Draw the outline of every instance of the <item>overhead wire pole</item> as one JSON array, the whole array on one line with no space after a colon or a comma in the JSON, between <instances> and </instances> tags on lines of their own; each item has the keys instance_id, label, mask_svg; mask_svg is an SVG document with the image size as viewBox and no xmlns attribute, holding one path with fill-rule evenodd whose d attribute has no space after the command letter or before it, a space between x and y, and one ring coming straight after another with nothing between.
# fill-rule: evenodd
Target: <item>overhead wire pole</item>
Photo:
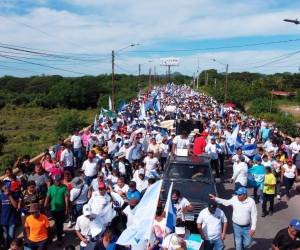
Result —
<instances>
[{"instance_id":1,"label":"overhead wire pole","mask_svg":"<svg viewBox=\"0 0 300 250\"><path fill-rule=\"evenodd\" d=\"M133 47L141 44L137 44L133 43L123 48L119 49L115 51L116 50L112 50L112 110L115 111L116 100L115 87L115 79L114 75L115 71L115 56L117 53L130 47Z\"/></svg>"},{"instance_id":2,"label":"overhead wire pole","mask_svg":"<svg viewBox=\"0 0 300 250\"><path fill-rule=\"evenodd\" d=\"M115 58L115 52L116 51L112 50L112 109L114 112L115 108L115 100L116 102L115 93L115 79L114 74Z\"/></svg>"},{"instance_id":3,"label":"overhead wire pole","mask_svg":"<svg viewBox=\"0 0 300 250\"><path fill-rule=\"evenodd\" d=\"M216 62L224 66L225 66L226 70L225 75L225 79L224 94L224 103L226 103L228 98L228 75L229 65L228 63L226 64L215 59L212 59L212 61Z\"/></svg>"}]
</instances>

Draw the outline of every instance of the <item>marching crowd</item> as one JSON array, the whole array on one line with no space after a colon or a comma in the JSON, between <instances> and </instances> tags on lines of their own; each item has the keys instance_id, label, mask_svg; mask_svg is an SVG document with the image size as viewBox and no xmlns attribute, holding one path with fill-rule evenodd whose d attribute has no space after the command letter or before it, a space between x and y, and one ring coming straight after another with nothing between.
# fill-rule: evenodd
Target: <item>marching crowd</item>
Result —
<instances>
[{"instance_id":1,"label":"marching crowd","mask_svg":"<svg viewBox=\"0 0 300 250\"><path fill-rule=\"evenodd\" d=\"M17 165L20 174L15 175L11 167L5 170L6 177L2 180L0 193L1 213L0 219L4 249L46 249L51 241L63 250L64 226L74 230L80 242L80 249L85 250L90 249L101 250L136 249L133 245L121 246L117 241L122 232L136 221L134 210L141 200L148 188L162 177L167 158L173 155L209 155L216 179L223 178L226 171L233 172L230 180L234 185L234 193L231 199L227 200L210 193L210 203L198 214L197 227L203 241L202 247L206 250L215 250L224 249L228 220L232 220L235 248L239 250L249 247L255 234L257 218L257 205L262 204L262 217L272 216L274 209L274 199L290 199L295 193L295 187L300 169L300 138L291 139L282 137L274 125L249 117L238 111L219 104L211 97L195 92L187 86L168 84L143 93L115 113L106 116L101 112L90 129L86 129L81 133L76 130L67 143L61 138L56 145L46 150L43 157L39 163L32 163L28 154L19 159ZM167 228L166 215L163 202L158 202L153 227L153 239L146 247L150 250L171 250L188 249L186 241L188 234L182 214L193 211L193 205L175 188L172 192L172 200L176 213L176 229ZM290 223L275 236L272 245L272 249L300 249L300 220L292 217ZM177 131L173 121L177 120L200 121L199 126L189 130L182 129ZM219 204L233 207L232 218L227 218ZM22 228L23 238L16 238L16 227ZM232 161L232 171L225 167L225 162ZM55 239L50 229L53 219L55 227ZM76 249L70 245L64 249Z\"/></svg>"}]
</instances>

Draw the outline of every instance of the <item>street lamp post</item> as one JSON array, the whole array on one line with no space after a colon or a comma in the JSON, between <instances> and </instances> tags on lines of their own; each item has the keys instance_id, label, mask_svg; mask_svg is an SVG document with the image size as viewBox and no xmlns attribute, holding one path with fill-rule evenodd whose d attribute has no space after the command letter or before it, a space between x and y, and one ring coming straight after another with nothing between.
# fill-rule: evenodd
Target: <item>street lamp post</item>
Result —
<instances>
[{"instance_id":1,"label":"street lamp post","mask_svg":"<svg viewBox=\"0 0 300 250\"><path fill-rule=\"evenodd\" d=\"M224 66L225 66L226 71L225 75L225 79L224 94L224 103L228 102L227 101L228 95L228 73L229 65L228 63L226 64L215 59L212 59L212 61L216 62Z\"/></svg>"},{"instance_id":2,"label":"street lamp post","mask_svg":"<svg viewBox=\"0 0 300 250\"><path fill-rule=\"evenodd\" d=\"M115 51L116 50L112 50L112 110L115 111L116 98L115 91L115 73L114 75L115 69L114 71L115 63L115 57L116 53L120 53L119 52L128 48L140 45L140 44L133 43L123 48L119 49Z\"/></svg>"}]
</instances>

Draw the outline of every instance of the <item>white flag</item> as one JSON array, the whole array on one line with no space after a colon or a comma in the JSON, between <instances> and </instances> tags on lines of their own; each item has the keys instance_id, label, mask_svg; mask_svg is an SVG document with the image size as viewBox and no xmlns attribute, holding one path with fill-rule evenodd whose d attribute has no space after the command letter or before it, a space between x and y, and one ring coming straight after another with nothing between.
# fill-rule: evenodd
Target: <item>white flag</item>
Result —
<instances>
[{"instance_id":1,"label":"white flag","mask_svg":"<svg viewBox=\"0 0 300 250\"><path fill-rule=\"evenodd\" d=\"M154 220L161 189L162 184L162 180L160 180L148 187L144 195L138 205L134 208L133 213L133 222L120 236L116 244L123 245L135 245L133 246L139 245L141 241L146 241L150 240L152 232L152 228Z\"/></svg>"},{"instance_id":2,"label":"white flag","mask_svg":"<svg viewBox=\"0 0 300 250\"><path fill-rule=\"evenodd\" d=\"M109 109L111 112L112 108L112 102L110 96L109 97Z\"/></svg>"}]
</instances>

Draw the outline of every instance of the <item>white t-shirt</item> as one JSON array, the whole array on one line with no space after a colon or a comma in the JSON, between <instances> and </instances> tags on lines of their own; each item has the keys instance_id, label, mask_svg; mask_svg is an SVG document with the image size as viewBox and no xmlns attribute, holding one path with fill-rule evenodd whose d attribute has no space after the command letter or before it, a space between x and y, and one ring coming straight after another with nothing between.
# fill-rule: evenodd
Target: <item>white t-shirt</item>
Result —
<instances>
[{"instance_id":1,"label":"white t-shirt","mask_svg":"<svg viewBox=\"0 0 300 250\"><path fill-rule=\"evenodd\" d=\"M189 140L187 139L182 139L180 135L179 135L175 137L173 141L174 144L176 144L177 149L188 149L189 147Z\"/></svg>"},{"instance_id":2,"label":"white t-shirt","mask_svg":"<svg viewBox=\"0 0 300 250\"><path fill-rule=\"evenodd\" d=\"M248 171L248 167L246 163L244 162L239 162L234 170L233 177L232 177L237 184L238 181L241 185L246 187L247 185Z\"/></svg>"},{"instance_id":3,"label":"white t-shirt","mask_svg":"<svg viewBox=\"0 0 300 250\"><path fill-rule=\"evenodd\" d=\"M149 175L150 171L156 169L157 165L159 162L157 158L156 157L150 158L148 155L146 158L145 156L144 163L145 163L146 175L147 176Z\"/></svg>"},{"instance_id":4,"label":"white t-shirt","mask_svg":"<svg viewBox=\"0 0 300 250\"><path fill-rule=\"evenodd\" d=\"M116 141L114 142L110 140L109 142L108 140L108 154L112 153L116 153L119 147L119 143Z\"/></svg>"},{"instance_id":5,"label":"white t-shirt","mask_svg":"<svg viewBox=\"0 0 300 250\"><path fill-rule=\"evenodd\" d=\"M287 164L285 164L281 167L284 169L284 176L287 178L295 178L295 175L296 165L293 164L291 168L289 168Z\"/></svg>"},{"instance_id":6,"label":"white t-shirt","mask_svg":"<svg viewBox=\"0 0 300 250\"><path fill-rule=\"evenodd\" d=\"M174 233L172 233L165 237L165 238L162 243L162 248L165 248L169 250L183 250L183 248L181 248L180 243L181 240L185 240L181 238L180 238Z\"/></svg>"},{"instance_id":7,"label":"white t-shirt","mask_svg":"<svg viewBox=\"0 0 300 250\"><path fill-rule=\"evenodd\" d=\"M127 228L133 223L133 219L134 215L132 211L132 210L129 205L123 210L123 212L127 217L127 225L126 223Z\"/></svg>"},{"instance_id":8,"label":"white t-shirt","mask_svg":"<svg viewBox=\"0 0 300 250\"><path fill-rule=\"evenodd\" d=\"M217 208L214 214L211 214L208 209L209 208L204 208L199 214L197 220L197 224L202 224L202 228L204 232L207 239L210 240L215 240L220 238L222 231L222 223L226 223L227 219L224 213L221 209Z\"/></svg>"},{"instance_id":9,"label":"white t-shirt","mask_svg":"<svg viewBox=\"0 0 300 250\"><path fill-rule=\"evenodd\" d=\"M121 175L126 175L126 168L124 162L119 162L118 165L118 169Z\"/></svg>"},{"instance_id":10,"label":"white t-shirt","mask_svg":"<svg viewBox=\"0 0 300 250\"><path fill-rule=\"evenodd\" d=\"M75 198L76 199L75 204L85 204L88 200L87 196L89 188L85 183L82 188L81 195L80 192L81 188L72 188L70 191L70 201L73 202ZM79 193L80 195L78 198Z\"/></svg>"},{"instance_id":11,"label":"white t-shirt","mask_svg":"<svg viewBox=\"0 0 300 250\"><path fill-rule=\"evenodd\" d=\"M64 149L61 154L60 160L63 164L64 167L68 167L73 166L73 155L72 151L67 150L69 149Z\"/></svg>"},{"instance_id":12,"label":"white t-shirt","mask_svg":"<svg viewBox=\"0 0 300 250\"><path fill-rule=\"evenodd\" d=\"M182 209L190 205L190 202L185 198L183 197L179 199L177 203L174 203L174 207L176 208L176 214L177 218L179 218L184 219L184 218L183 214Z\"/></svg>"},{"instance_id":13,"label":"white t-shirt","mask_svg":"<svg viewBox=\"0 0 300 250\"><path fill-rule=\"evenodd\" d=\"M94 158L91 162L88 158L87 160L85 160L82 166L82 170L84 171L84 175L90 177L96 176L97 172L97 168L98 164L96 163L99 162L95 159Z\"/></svg>"},{"instance_id":14,"label":"white t-shirt","mask_svg":"<svg viewBox=\"0 0 300 250\"><path fill-rule=\"evenodd\" d=\"M121 188L117 185L114 186L114 191L117 192L122 191L120 192L127 193L129 189L129 186L126 184Z\"/></svg>"},{"instance_id":15,"label":"white t-shirt","mask_svg":"<svg viewBox=\"0 0 300 250\"><path fill-rule=\"evenodd\" d=\"M85 237L89 238L90 234L91 236L90 227L90 223L91 223L90 219L83 215L82 215L78 217L76 221L75 228L76 231L80 231L81 234ZM81 246L85 247L86 245L85 243L81 241L80 244Z\"/></svg>"},{"instance_id":16,"label":"white t-shirt","mask_svg":"<svg viewBox=\"0 0 300 250\"><path fill-rule=\"evenodd\" d=\"M73 144L74 149L80 149L82 147L81 136L77 135L72 135L71 140L71 141Z\"/></svg>"},{"instance_id":17,"label":"white t-shirt","mask_svg":"<svg viewBox=\"0 0 300 250\"><path fill-rule=\"evenodd\" d=\"M294 142L291 143L289 147L291 150L293 155L298 153L300 149L300 144L297 144L295 140Z\"/></svg>"}]
</instances>

